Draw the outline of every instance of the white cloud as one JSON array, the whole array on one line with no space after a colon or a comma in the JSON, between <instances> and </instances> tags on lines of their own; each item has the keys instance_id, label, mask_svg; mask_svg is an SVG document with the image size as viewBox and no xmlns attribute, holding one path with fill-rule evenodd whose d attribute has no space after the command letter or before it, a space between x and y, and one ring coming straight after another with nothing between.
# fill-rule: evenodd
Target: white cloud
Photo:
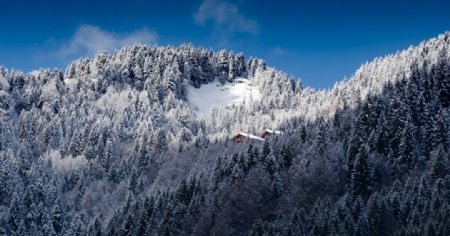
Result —
<instances>
[{"instance_id":1,"label":"white cloud","mask_svg":"<svg viewBox=\"0 0 450 236\"><path fill-rule=\"evenodd\" d=\"M278 46L277 46L271 50L270 53L271 55L276 56L283 56L287 54L288 52L287 50L282 48Z\"/></svg>"},{"instance_id":2,"label":"white cloud","mask_svg":"<svg viewBox=\"0 0 450 236\"><path fill-rule=\"evenodd\" d=\"M232 3L224 1L218 0L204 0L200 6L197 10L194 15L194 19L197 24L204 25L208 23L212 23L215 29L216 33L223 34L233 34L236 32L241 32L253 34L258 34L258 26L257 22L243 15L240 11L238 6Z\"/></svg>"},{"instance_id":3,"label":"white cloud","mask_svg":"<svg viewBox=\"0 0 450 236\"><path fill-rule=\"evenodd\" d=\"M95 55L98 51L105 50L110 52L116 49L120 49L121 47L138 43L147 44L153 44L157 42L158 36L157 34L146 29L139 30L125 34L121 34L107 31L92 25L81 25L70 39L62 43L62 45L58 52L58 55L67 58L91 56Z\"/></svg>"}]
</instances>

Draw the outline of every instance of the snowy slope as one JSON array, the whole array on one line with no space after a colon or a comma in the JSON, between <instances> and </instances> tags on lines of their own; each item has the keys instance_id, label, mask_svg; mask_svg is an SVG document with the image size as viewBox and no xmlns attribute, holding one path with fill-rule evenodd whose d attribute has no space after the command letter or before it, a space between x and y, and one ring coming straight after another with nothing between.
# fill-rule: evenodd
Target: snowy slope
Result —
<instances>
[{"instance_id":1,"label":"snowy slope","mask_svg":"<svg viewBox=\"0 0 450 236\"><path fill-rule=\"evenodd\" d=\"M237 78L231 83L221 84L217 79L210 83L202 85L200 88L190 87L188 90L188 99L192 107L196 114L202 114L209 111L213 108L218 108L233 105L237 105L241 104L245 101L257 101L261 99L261 94L257 87L255 87L247 78Z\"/></svg>"}]
</instances>

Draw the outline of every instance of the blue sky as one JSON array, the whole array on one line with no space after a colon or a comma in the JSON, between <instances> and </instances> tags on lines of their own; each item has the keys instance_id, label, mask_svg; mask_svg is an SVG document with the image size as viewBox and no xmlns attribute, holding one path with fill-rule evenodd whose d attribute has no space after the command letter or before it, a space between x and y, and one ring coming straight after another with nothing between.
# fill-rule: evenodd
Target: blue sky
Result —
<instances>
[{"instance_id":1,"label":"blue sky","mask_svg":"<svg viewBox=\"0 0 450 236\"><path fill-rule=\"evenodd\" d=\"M187 43L216 50L223 48L244 52L247 57L252 56L262 58L270 65L301 79L305 85L317 88L327 88L345 77L349 77L361 64L378 56L394 53L444 32L450 30L450 1L438 0L419 1L391 0L370 1L364 0L312 0L308 1L280 0L276 1L214 0L130 0L126 1L102 0L80 0L76 1L60 0L2 0L0 19L0 63L8 68L15 68L27 71L42 67L54 67L65 68L68 62L76 58L90 56L100 49L113 50L127 44L140 43L163 45L177 45Z\"/></svg>"}]
</instances>

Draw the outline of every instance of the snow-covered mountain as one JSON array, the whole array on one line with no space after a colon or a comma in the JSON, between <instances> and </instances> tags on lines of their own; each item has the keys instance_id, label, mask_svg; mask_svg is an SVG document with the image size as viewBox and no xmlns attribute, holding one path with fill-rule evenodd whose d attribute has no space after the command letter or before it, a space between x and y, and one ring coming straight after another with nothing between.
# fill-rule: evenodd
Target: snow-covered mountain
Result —
<instances>
[{"instance_id":1,"label":"snow-covered mountain","mask_svg":"<svg viewBox=\"0 0 450 236\"><path fill-rule=\"evenodd\" d=\"M436 229L443 235L448 235L449 206L446 197L450 191L449 166L448 162L450 126L450 32L403 51L366 63L348 80L337 83L332 89L319 91L303 86L299 80L268 66L260 59L245 59L243 54L226 51L217 52L188 45L177 47L152 47L141 45L124 48L112 54L99 53L93 58L74 61L64 71L43 69L27 74L0 68L0 235L75 235L80 234L99 235L297 235L309 234L376 235L423 235ZM267 129L284 131L265 140L250 134L259 134ZM255 141L235 143L229 139L237 132Z\"/></svg>"},{"instance_id":2,"label":"snow-covered mountain","mask_svg":"<svg viewBox=\"0 0 450 236\"><path fill-rule=\"evenodd\" d=\"M138 110L132 130L144 124L152 130L163 129L170 136L175 137L183 127L192 131L195 137L200 129L205 136L225 138L238 131L257 133L264 128L277 128L294 118L313 120L319 117L327 119L334 116L336 111L345 107L353 107L370 95L380 94L386 84L402 80L408 81L418 70L430 73L435 65L449 57L449 33L384 58L377 58L373 62L364 64L349 80L337 83L330 91L317 91L309 87L304 88L299 80L267 66L264 61L252 58L246 61L243 55L223 50L217 53L210 50L184 45L178 48L166 47L149 47L142 45L125 48L112 54L100 53L94 58L78 60L69 65L64 75L57 71L42 70L27 74L15 71L9 72L3 68L0 77L3 88L11 88L9 92L2 91L2 113L30 109L34 106L53 107L55 102L70 110L74 101L92 106L98 112L113 112L120 117L115 119L122 124L131 117L124 117L124 111ZM99 122L97 117L92 117L94 123ZM147 117L155 117L148 121Z\"/></svg>"},{"instance_id":3,"label":"snow-covered mountain","mask_svg":"<svg viewBox=\"0 0 450 236\"><path fill-rule=\"evenodd\" d=\"M237 131L256 132L263 128L277 128L290 119L297 117L313 120L318 117L331 118L337 110L347 106L354 107L360 99L364 99L369 95L379 94L387 83L394 83L400 80L408 80L414 75L413 66L422 71L431 71L433 66L449 56L449 45L448 34L444 34L422 44L383 58L377 58L373 62L364 64L350 80L337 83L330 91L316 91L310 88L304 88L298 80L267 66L262 60L252 59L245 61L244 55L226 51L216 53L205 49L196 49L189 45L185 45L178 48L137 46L125 48L111 55L100 53L94 58L78 60L68 66L63 77L59 72L46 70L36 71L27 75L20 72L9 72L2 68L1 79L4 88L18 88L9 93L1 92L3 107L20 109L25 108L30 109L32 103L41 103L44 107L59 99L70 105L71 101L88 102L101 112L106 108L121 115L126 107L137 102L145 114L153 110L163 124L156 124L154 119L150 127L167 128L176 136L180 127L203 123L202 132L224 138ZM23 94L13 92L23 90ZM1 111L6 113L8 108Z\"/></svg>"}]
</instances>

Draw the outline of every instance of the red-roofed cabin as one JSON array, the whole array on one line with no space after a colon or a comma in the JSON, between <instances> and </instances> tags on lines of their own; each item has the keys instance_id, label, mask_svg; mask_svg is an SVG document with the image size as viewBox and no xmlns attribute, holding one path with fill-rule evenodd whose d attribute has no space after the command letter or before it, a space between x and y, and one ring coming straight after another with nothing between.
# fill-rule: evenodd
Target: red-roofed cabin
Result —
<instances>
[{"instance_id":1,"label":"red-roofed cabin","mask_svg":"<svg viewBox=\"0 0 450 236\"><path fill-rule=\"evenodd\" d=\"M252 140L263 141L264 141L264 139L254 135L241 132L239 132L233 137L233 141L237 143L240 143L248 139Z\"/></svg>"},{"instance_id":2,"label":"red-roofed cabin","mask_svg":"<svg viewBox=\"0 0 450 236\"><path fill-rule=\"evenodd\" d=\"M237 143L241 143L241 142L245 141L245 140L247 137L247 135L241 133L237 133L233 138L233 141Z\"/></svg>"}]
</instances>

